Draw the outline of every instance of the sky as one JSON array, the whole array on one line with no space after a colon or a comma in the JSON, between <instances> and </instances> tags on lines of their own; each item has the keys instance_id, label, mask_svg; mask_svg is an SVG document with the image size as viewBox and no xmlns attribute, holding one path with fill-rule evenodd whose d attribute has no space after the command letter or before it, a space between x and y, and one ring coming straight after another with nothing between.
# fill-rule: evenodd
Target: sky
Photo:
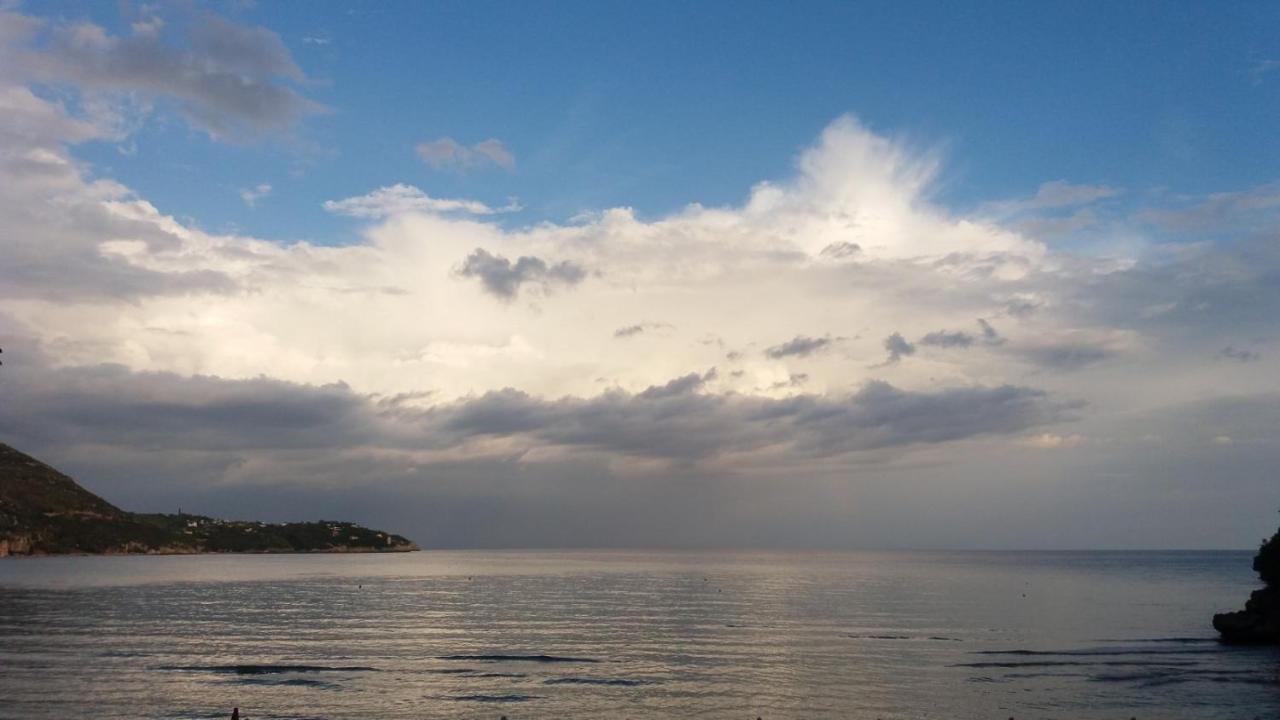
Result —
<instances>
[{"instance_id":1,"label":"sky","mask_svg":"<svg viewBox=\"0 0 1280 720\"><path fill-rule=\"evenodd\" d=\"M1274 529L1280 502L1280 334L1280 7L1266 3L484 3L0 3L0 441L41 457L123 508L270 520L343 518L403 533L426 547L1248 548Z\"/></svg>"}]
</instances>

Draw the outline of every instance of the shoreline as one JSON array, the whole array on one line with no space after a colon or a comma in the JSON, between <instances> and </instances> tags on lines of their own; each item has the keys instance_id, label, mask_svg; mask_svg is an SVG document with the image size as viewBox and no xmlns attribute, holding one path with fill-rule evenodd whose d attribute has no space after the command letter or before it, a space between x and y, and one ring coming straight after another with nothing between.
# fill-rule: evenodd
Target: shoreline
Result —
<instances>
[{"instance_id":1,"label":"shoreline","mask_svg":"<svg viewBox=\"0 0 1280 720\"><path fill-rule=\"evenodd\" d=\"M421 547L380 549L376 548L339 548L304 550L263 550L241 551L201 551L197 550L125 552L65 552L53 553L45 552L0 554L0 561L12 559L25 559L68 557L132 557L155 556L192 556L211 555L234 556L269 555L392 554L421 552Z\"/></svg>"}]
</instances>

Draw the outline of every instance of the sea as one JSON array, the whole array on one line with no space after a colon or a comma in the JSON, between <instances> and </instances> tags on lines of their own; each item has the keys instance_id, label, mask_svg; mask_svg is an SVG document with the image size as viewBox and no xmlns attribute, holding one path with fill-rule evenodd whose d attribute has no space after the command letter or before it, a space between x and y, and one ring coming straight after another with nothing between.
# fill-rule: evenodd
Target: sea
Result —
<instances>
[{"instance_id":1,"label":"sea","mask_svg":"<svg viewBox=\"0 0 1280 720\"><path fill-rule=\"evenodd\" d=\"M807 718L1141 719L1280 718L1280 650L1220 645L1209 623L1214 612L1238 608L1258 584L1247 552L848 552L426 551L412 554L29 558L0 561L0 719L228 718L236 706L242 718L385 720L447 718Z\"/></svg>"}]
</instances>

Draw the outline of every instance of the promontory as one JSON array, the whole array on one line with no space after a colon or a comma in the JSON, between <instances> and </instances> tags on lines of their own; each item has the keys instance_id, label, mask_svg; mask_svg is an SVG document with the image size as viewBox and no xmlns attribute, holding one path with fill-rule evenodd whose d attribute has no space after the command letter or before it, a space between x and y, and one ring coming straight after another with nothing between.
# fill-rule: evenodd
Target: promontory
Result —
<instances>
[{"instance_id":1,"label":"promontory","mask_svg":"<svg viewBox=\"0 0 1280 720\"><path fill-rule=\"evenodd\" d=\"M7 445L0 443L0 557L19 555L84 554L150 554L340 552L405 552L419 549L406 537L339 521L273 523L227 520L191 514L149 514L124 511L89 491L63 473Z\"/></svg>"}]
</instances>

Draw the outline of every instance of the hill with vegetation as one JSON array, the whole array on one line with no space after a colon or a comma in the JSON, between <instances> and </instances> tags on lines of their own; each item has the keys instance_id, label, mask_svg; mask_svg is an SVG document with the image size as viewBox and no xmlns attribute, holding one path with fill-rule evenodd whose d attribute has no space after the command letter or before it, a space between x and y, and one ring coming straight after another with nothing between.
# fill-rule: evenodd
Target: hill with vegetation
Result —
<instances>
[{"instance_id":1,"label":"hill with vegetation","mask_svg":"<svg viewBox=\"0 0 1280 720\"><path fill-rule=\"evenodd\" d=\"M346 522L330 521L279 523L227 520L188 514L144 514L124 511L92 493L61 472L7 445L0 444L0 556L60 554L161 554L303 552L399 552L417 550L417 546L404 537Z\"/></svg>"}]
</instances>

